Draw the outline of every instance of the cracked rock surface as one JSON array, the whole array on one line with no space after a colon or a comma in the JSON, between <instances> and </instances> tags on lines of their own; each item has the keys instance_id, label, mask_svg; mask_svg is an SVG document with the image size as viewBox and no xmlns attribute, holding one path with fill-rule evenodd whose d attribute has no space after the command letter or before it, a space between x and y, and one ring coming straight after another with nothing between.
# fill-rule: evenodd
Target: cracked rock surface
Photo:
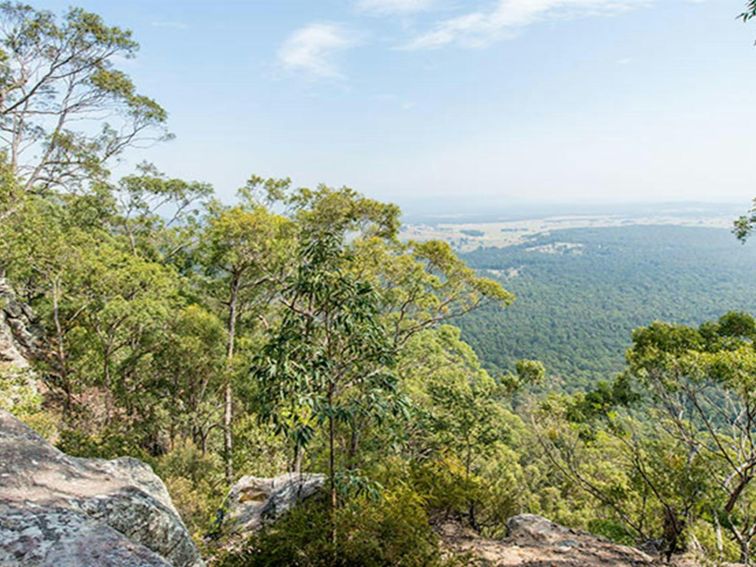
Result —
<instances>
[{"instance_id":1,"label":"cracked rock surface","mask_svg":"<svg viewBox=\"0 0 756 567\"><path fill-rule=\"evenodd\" d=\"M33 314L30 308L17 300L15 294L5 280L0 277L0 363L6 363L20 369L29 368L28 360L32 357L36 349L37 338L34 332Z\"/></svg>"},{"instance_id":2,"label":"cracked rock surface","mask_svg":"<svg viewBox=\"0 0 756 567\"><path fill-rule=\"evenodd\" d=\"M154 566L201 567L203 563L162 482L146 464L131 458L108 460L73 458L59 451L7 412L0 411L0 566L62 566L150 567Z\"/></svg>"},{"instance_id":3,"label":"cracked rock surface","mask_svg":"<svg viewBox=\"0 0 756 567\"><path fill-rule=\"evenodd\" d=\"M443 549L454 555L468 557L467 564L473 566L487 566L512 567L516 566L539 567L637 567L655 564L653 558L634 548L615 544L587 533L565 527L533 514L523 514L510 518L507 523L509 536L502 540L486 539L468 529L452 524L443 525L439 530Z\"/></svg>"},{"instance_id":4,"label":"cracked rock surface","mask_svg":"<svg viewBox=\"0 0 756 567\"><path fill-rule=\"evenodd\" d=\"M223 522L224 531L228 533L248 535L255 532L265 525L274 522L299 503L314 495L324 487L325 476L321 474L299 473L288 473L272 478L264 478L249 476L242 477L231 489L226 501L226 512Z\"/></svg>"}]
</instances>

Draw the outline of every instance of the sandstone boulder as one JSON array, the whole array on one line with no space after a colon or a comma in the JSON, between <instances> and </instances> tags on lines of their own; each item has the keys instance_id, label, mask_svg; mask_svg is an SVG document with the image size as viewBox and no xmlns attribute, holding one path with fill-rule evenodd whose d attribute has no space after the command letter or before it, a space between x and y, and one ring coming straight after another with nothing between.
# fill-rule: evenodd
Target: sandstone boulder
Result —
<instances>
[{"instance_id":1,"label":"sandstone boulder","mask_svg":"<svg viewBox=\"0 0 756 567\"><path fill-rule=\"evenodd\" d=\"M231 489L226 502L223 524L223 531L228 534L250 535L268 523L273 522L299 503L317 493L325 484L325 476L320 474L289 473L272 478L263 478L248 476L242 477Z\"/></svg>"},{"instance_id":2,"label":"sandstone boulder","mask_svg":"<svg viewBox=\"0 0 756 567\"><path fill-rule=\"evenodd\" d=\"M439 529L443 548L447 556L467 557L467 565L484 566L573 567L603 567L609 565L619 567L631 567L654 564L653 558L634 548L615 544L587 533L561 526L537 515L523 514L508 519L509 536L502 540L486 539L471 530L452 524L443 525Z\"/></svg>"},{"instance_id":3,"label":"sandstone boulder","mask_svg":"<svg viewBox=\"0 0 756 567\"><path fill-rule=\"evenodd\" d=\"M522 514L510 518L507 523L509 535L505 543L523 548L550 550L553 553L568 557L570 561L569 565L598 565L602 564L623 565L646 565L652 563L652 558L636 548L618 545L587 533L562 526L540 516L532 514Z\"/></svg>"},{"instance_id":4,"label":"sandstone boulder","mask_svg":"<svg viewBox=\"0 0 756 567\"><path fill-rule=\"evenodd\" d=\"M8 413L0 410L0 566L111 566L115 567L150 566L201 567L203 563L162 482L146 464L131 458L107 460L73 458L59 451Z\"/></svg>"}]
</instances>

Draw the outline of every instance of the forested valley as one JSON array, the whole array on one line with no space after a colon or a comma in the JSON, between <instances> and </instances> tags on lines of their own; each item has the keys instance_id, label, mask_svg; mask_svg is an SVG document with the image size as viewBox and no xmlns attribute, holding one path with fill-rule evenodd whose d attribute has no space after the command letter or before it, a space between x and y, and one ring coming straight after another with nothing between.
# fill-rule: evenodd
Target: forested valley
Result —
<instances>
[{"instance_id":1,"label":"forested valley","mask_svg":"<svg viewBox=\"0 0 756 567\"><path fill-rule=\"evenodd\" d=\"M730 311L756 312L756 250L751 246L733 246L733 235L725 229L654 225L560 230L537 236L523 244L502 248L479 249L462 255L463 260L481 273L499 281L517 296L517 302L505 310L485 307L457 321L465 340L474 348L489 371L512 371L517 359L526 357L541 360L566 390L586 389L623 369L625 350L631 345L631 330L656 320L696 325Z\"/></svg>"},{"instance_id":2,"label":"forested valley","mask_svg":"<svg viewBox=\"0 0 756 567\"><path fill-rule=\"evenodd\" d=\"M589 285L578 275L595 272L595 232L589 230L539 237L538 246L555 241L578 242L588 250L566 271L563 256L531 253L522 247L458 254L441 241L407 242L398 239L401 210L346 187L297 187L287 178L248 177L231 203L221 202L205 181L169 177L147 162L122 177L111 173L117 161L136 144L170 139L166 110L142 93L118 64L137 55L133 35L80 8L59 15L4 1L0 45L0 268L3 308L23 303L30 316L34 347L29 368L0 359L0 408L11 412L67 454L90 458L135 457L149 464L162 479L202 555L213 565L465 565L465 559L440 552L437 526L452 521L492 539L505 535L507 517L527 512L628 545L652 544L661 557L692 551L712 561L753 561L756 520L756 337L754 281L728 277L731 267L750 261L746 274L754 275L753 242L693 231L686 237L700 240L699 268L687 281L674 278L677 265L662 266L647 240L674 243L675 232L617 229L610 239L607 261L625 265L629 254L637 254L641 280L663 279L659 287L625 289L623 272L604 270L602 287ZM219 529L229 488L243 475L270 477L286 472L325 474L324 490L234 547L225 546ZM635 313L631 334L602 324L560 340L560 330L597 309L606 314L622 301ZM554 313L534 307L530 297L556 294L567 309ZM490 322L510 315L531 320L527 335ZM528 265L517 278L507 279L489 271L521 266ZM653 321L647 308L683 317L673 322ZM707 320L694 325L686 306L694 303ZM754 220L744 216L736 227L745 240ZM597 298L608 287L617 293Z\"/></svg>"}]
</instances>

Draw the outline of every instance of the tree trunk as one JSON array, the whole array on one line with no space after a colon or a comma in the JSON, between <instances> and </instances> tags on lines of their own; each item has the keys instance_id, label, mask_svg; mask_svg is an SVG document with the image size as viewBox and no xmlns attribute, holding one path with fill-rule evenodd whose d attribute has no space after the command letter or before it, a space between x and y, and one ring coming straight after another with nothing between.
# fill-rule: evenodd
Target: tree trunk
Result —
<instances>
[{"instance_id":1,"label":"tree trunk","mask_svg":"<svg viewBox=\"0 0 756 567\"><path fill-rule=\"evenodd\" d=\"M232 421L233 399L231 378L233 362L235 339L236 325L238 314L237 310L240 280L238 276L234 275L231 282L231 290L229 302L227 347L226 352L226 370L224 380L224 416L223 420L224 432L224 444L225 478L228 485L233 484L233 471L232 452L233 448L232 429Z\"/></svg>"},{"instance_id":2,"label":"tree trunk","mask_svg":"<svg viewBox=\"0 0 756 567\"><path fill-rule=\"evenodd\" d=\"M477 522L476 514L475 501L471 499L468 505L468 519L471 529L479 533L480 533L480 527Z\"/></svg>"},{"instance_id":3,"label":"tree trunk","mask_svg":"<svg viewBox=\"0 0 756 567\"><path fill-rule=\"evenodd\" d=\"M112 397L113 397L110 368L110 344L105 349L103 359L103 369L105 389L105 399L106 421L106 425L109 425L112 417L113 409Z\"/></svg>"},{"instance_id":4,"label":"tree trunk","mask_svg":"<svg viewBox=\"0 0 756 567\"><path fill-rule=\"evenodd\" d=\"M329 414L328 418L329 432L329 478L330 500L331 514L330 521L331 541L335 546L336 540L336 530L335 517L338 500L337 499L337 492L335 480L335 422L333 414L333 400L334 388L333 383L330 383L328 389L328 404Z\"/></svg>"},{"instance_id":5,"label":"tree trunk","mask_svg":"<svg viewBox=\"0 0 756 567\"><path fill-rule=\"evenodd\" d=\"M664 514L663 535L665 550L665 557L668 564L671 560L672 556L681 550L679 544L679 540L684 528L682 520L680 519L676 510L669 506L665 506Z\"/></svg>"},{"instance_id":6,"label":"tree trunk","mask_svg":"<svg viewBox=\"0 0 756 567\"><path fill-rule=\"evenodd\" d=\"M720 561L723 559L724 551L724 547L722 529L718 516L717 512L713 511L712 515L714 519L715 525L716 544L717 550L717 560Z\"/></svg>"},{"instance_id":7,"label":"tree trunk","mask_svg":"<svg viewBox=\"0 0 756 567\"><path fill-rule=\"evenodd\" d=\"M209 432L207 431L201 430L201 453L203 457L206 455L207 451L207 440Z\"/></svg>"},{"instance_id":8,"label":"tree trunk","mask_svg":"<svg viewBox=\"0 0 756 567\"><path fill-rule=\"evenodd\" d=\"M53 283L52 297L53 301L53 316L56 333L56 353L62 387L65 395L64 408L64 414L67 418L70 417L72 406L72 391L68 373L67 360L64 343L64 336L60 319L59 303L60 299L60 287L57 277Z\"/></svg>"},{"instance_id":9,"label":"tree trunk","mask_svg":"<svg viewBox=\"0 0 756 567\"><path fill-rule=\"evenodd\" d=\"M751 565L750 541L746 535L740 543L740 557L739 562L745 565Z\"/></svg>"},{"instance_id":10,"label":"tree trunk","mask_svg":"<svg viewBox=\"0 0 756 567\"><path fill-rule=\"evenodd\" d=\"M472 451L472 447L468 438L466 450L465 463L465 480L469 489L469 482L471 473ZM475 502L472 498L468 500L468 520L471 528L478 532L480 531L477 523L475 509Z\"/></svg>"},{"instance_id":11,"label":"tree trunk","mask_svg":"<svg viewBox=\"0 0 756 567\"><path fill-rule=\"evenodd\" d=\"M296 442L294 449L294 454L291 467L291 472L298 474L301 472L304 451L300 444Z\"/></svg>"},{"instance_id":12,"label":"tree trunk","mask_svg":"<svg viewBox=\"0 0 756 567\"><path fill-rule=\"evenodd\" d=\"M350 470L354 470L357 466L357 456L359 444L360 426L356 417L351 421L350 428L350 435L349 448L347 456L347 468Z\"/></svg>"}]
</instances>

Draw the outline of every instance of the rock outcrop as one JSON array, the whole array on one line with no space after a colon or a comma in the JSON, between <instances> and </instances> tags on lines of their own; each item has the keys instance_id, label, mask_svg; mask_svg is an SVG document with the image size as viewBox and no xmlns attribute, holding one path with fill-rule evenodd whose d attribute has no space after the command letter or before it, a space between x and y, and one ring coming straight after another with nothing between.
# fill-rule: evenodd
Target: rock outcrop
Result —
<instances>
[{"instance_id":1,"label":"rock outcrop","mask_svg":"<svg viewBox=\"0 0 756 567\"><path fill-rule=\"evenodd\" d=\"M34 332L33 313L27 305L18 301L13 291L7 283L4 278L0 278L0 364L5 363L20 369L27 368L36 348L37 339Z\"/></svg>"},{"instance_id":2,"label":"rock outcrop","mask_svg":"<svg viewBox=\"0 0 756 567\"><path fill-rule=\"evenodd\" d=\"M249 476L242 477L231 489L227 498L222 526L223 532L227 534L250 535L268 523L273 522L299 503L317 493L326 482L323 474L290 473L271 478L261 478Z\"/></svg>"},{"instance_id":3,"label":"rock outcrop","mask_svg":"<svg viewBox=\"0 0 756 567\"><path fill-rule=\"evenodd\" d=\"M59 451L8 413L0 410L0 566L150 567L154 566L201 567L203 563L162 482L145 463L131 458L107 460L73 458Z\"/></svg>"},{"instance_id":4,"label":"rock outcrop","mask_svg":"<svg viewBox=\"0 0 756 567\"><path fill-rule=\"evenodd\" d=\"M561 526L537 515L523 514L508 519L508 537L502 540L484 539L473 531L454 525L445 525L440 528L442 544L447 553L469 557L468 565L548 567L604 567L608 565L616 567L632 567L653 564L653 558L634 548L615 544L587 533Z\"/></svg>"}]
</instances>

